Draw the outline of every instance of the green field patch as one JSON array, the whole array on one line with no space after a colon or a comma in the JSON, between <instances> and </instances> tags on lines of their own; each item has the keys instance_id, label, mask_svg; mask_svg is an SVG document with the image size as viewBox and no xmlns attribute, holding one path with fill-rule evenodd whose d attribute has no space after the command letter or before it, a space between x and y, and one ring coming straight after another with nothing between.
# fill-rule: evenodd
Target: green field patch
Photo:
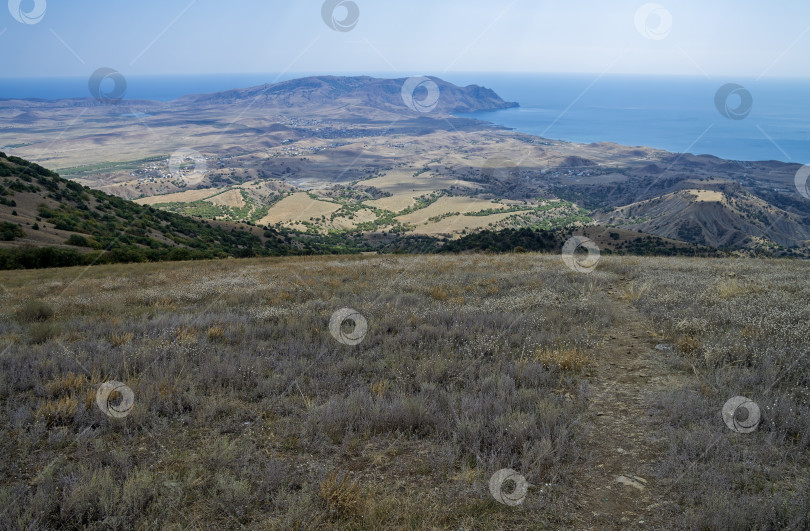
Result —
<instances>
[{"instance_id":1,"label":"green field patch","mask_svg":"<svg viewBox=\"0 0 810 531\"><path fill-rule=\"evenodd\" d=\"M160 155L131 161L113 162L104 162L95 164L76 167L61 168L57 170L62 176L77 176L95 173L105 171L123 171L140 169L144 164L164 161L168 159L171 155Z\"/></svg>"}]
</instances>

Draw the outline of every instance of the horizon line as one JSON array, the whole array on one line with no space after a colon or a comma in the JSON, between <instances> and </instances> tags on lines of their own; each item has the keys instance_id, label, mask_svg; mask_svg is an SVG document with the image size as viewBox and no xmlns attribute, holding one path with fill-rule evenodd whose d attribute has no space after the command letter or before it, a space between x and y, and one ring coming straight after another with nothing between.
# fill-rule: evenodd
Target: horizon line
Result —
<instances>
[{"instance_id":1,"label":"horizon line","mask_svg":"<svg viewBox=\"0 0 810 531\"><path fill-rule=\"evenodd\" d=\"M288 72L284 75L307 77L374 77L384 79L397 79L423 75L439 78L455 75L494 75L579 76L624 77L664 78L699 78L706 79L706 75L696 74L640 73L636 72L618 72L607 74L602 74L598 72L570 72L548 71L541 72L525 71L493 71L456 71L433 74L428 71L412 71L393 74L385 72L364 72L349 71L345 72L331 71L318 72L306 71ZM147 77L164 78L198 77L211 76L247 76L278 75L278 72L264 71L260 72L229 72L183 73L178 74L166 73L149 73L127 74L128 78L143 78ZM810 76L769 76L761 77L751 74L715 74L711 77L758 81L771 80L810 81ZM76 75L54 75L10 76L6 75L4 80L57 79L86 79L86 76Z\"/></svg>"}]
</instances>

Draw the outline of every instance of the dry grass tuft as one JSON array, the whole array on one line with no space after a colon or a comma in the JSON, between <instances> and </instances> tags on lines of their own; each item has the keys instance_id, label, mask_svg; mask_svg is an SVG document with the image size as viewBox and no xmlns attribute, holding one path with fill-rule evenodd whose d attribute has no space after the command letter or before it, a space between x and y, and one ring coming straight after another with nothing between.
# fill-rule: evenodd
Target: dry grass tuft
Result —
<instances>
[{"instance_id":1,"label":"dry grass tuft","mask_svg":"<svg viewBox=\"0 0 810 531\"><path fill-rule=\"evenodd\" d=\"M79 400L74 396L65 396L54 400L47 400L41 404L35 414L35 418L43 420L50 426L57 424L62 424L69 423L78 410Z\"/></svg>"},{"instance_id":2,"label":"dry grass tuft","mask_svg":"<svg viewBox=\"0 0 810 531\"><path fill-rule=\"evenodd\" d=\"M391 382L387 380L379 380L371 385L371 391L373 395L380 397L384 397L389 391L391 387Z\"/></svg>"},{"instance_id":3,"label":"dry grass tuft","mask_svg":"<svg viewBox=\"0 0 810 531\"><path fill-rule=\"evenodd\" d=\"M268 298L267 303L270 306L274 306L281 305L295 301L296 297L294 294L286 291L281 291Z\"/></svg>"},{"instance_id":4,"label":"dry grass tuft","mask_svg":"<svg viewBox=\"0 0 810 531\"><path fill-rule=\"evenodd\" d=\"M71 372L46 383L46 388L51 396L57 396L65 394L76 394L82 391L88 384L88 380L84 374L76 374Z\"/></svg>"},{"instance_id":5,"label":"dry grass tuft","mask_svg":"<svg viewBox=\"0 0 810 531\"><path fill-rule=\"evenodd\" d=\"M430 296L434 299L439 301L443 301L447 300L450 296L449 292L443 287L440 286L432 288L430 292Z\"/></svg>"},{"instance_id":6,"label":"dry grass tuft","mask_svg":"<svg viewBox=\"0 0 810 531\"><path fill-rule=\"evenodd\" d=\"M646 284L637 287L633 281L627 287L622 290L621 298L630 302L638 302L647 290L649 286Z\"/></svg>"},{"instance_id":7,"label":"dry grass tuft","mask_svg":"<svg viewBox=\"0 0 810 531\"><path fill-rule=\"evenodd\" d=\"M45 388L52 398L60 397L60 400L70 399L71 402L75 402L82 401L86 409L91 409L95 401L97 387L104 380L98 372L88 378L85 374L69 372L64 375L51 380L45 384ZM48 416L46 413L53 410L58 407L52 404L49 406L47 402L40 407L43 415ZM67 406L62 404L61 408L63 409Z\"/></svg>"},{"instance_id":8,"label":"dry grass tuft","mask_svg":"<svg viewBox=\"0 0 810 531\"><path fill-rule=\"evenodd\" d=\"M580 349L576 348L565 348L563 349L545 349L541 350L536 353L536 360L548 368L557 368L564 371L580 372L594 362Z\"/></svg>"},{"instance_id":9,"label":"dry grass tuft","mask_svg":"<svg viewBox=\"0 0 810 531\"><path fill-rule=\"evenodd\" d=\"M721 299L727 299L738 296L745 295L749 291L747 286L738 280L735 279L721 281L717 284L716 288L718 295Z\"/></svg>"},{"instance_id":10,"label":"dry grass tuft","mask_svg":"<svg viewBox=\"0 0 810 531\"><path fill-rule=\"evenodd\" d=\"M129 332L125 332L116 332L109 335L108 339L110 343L113 347L119 347L123 345L128 344L132 342L134 338L134 334Z\"/></svg>"},{"instance_id":11,"label":"dry grass tuft","mask_svg":"<svg viewBox=\"0 0 810 531\"><path fill-rule=\"evenodd\" d=\"M699 351L701 347L701 342L699 338L693 335L683 335L676 338L675 343L676 347L682 352L687 355L691 355Z\"/></svg>"},{"instance_id":12,"label":"dry grass tuft","mask_svg":"<svg viewBox=\"0 0 810 531\"><path fill-rule=\"evenodd\" d=\"M199 332L196 327L192 326L182 326L175 330L174 334L176 339L178 343L191 343L196 341L198 336Z\"/></svg>"},{"instance_id":13,"label":"dry grass tuft","mask_svg":"<svg viewBox=\"0 0 810 531\"><path fill-rule=\"evenodd\" d=\"M157 308L165 310L174 310L178 308L178 306L175 301L175 300L170 297L162 297L153 304Z\"/></svg>"},{"instance_id":14,"label":"dry grass tuft","mask_svg":"<svg viewBox=\"0 0 810 531\"><path fill-rule=\"evenodd\" d=\"M205 333L210 341L216 341L224 337L225 332L225 328L222 326L216 325L208 328Z\"/></svg>"},{"instance_id":15,"label":"dry grass tuft","mask_svg":"<svg viewBox=\"0 0 810 531\"><path fill-rule=\"evenodd\" d=\"M358 515L362 512L364 501L361 495L359 486L357 482L349 479L348 474L345 473L341 474L336 469L333 473L329 474L321 481L319 492L321 499L325 502L330 513L336 516L343 517L353 517Z\"/></svg>"}]
</instances>

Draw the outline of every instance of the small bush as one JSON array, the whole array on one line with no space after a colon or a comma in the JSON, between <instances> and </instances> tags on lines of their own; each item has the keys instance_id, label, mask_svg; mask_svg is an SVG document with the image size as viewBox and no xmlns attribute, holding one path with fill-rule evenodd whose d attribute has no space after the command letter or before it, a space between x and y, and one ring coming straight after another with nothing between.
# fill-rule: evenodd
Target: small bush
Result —
<instances>
[{"instance_id":1,"label":"small bush","mask_svg":"<svg viewBox=\"0 0 810 531\"><path fill-rule=\"evenodd\" d=\"M42 344L53 338L57 337L61 332L61 328L54 323L39 322L31 325L29 332L30 340L32 344Z\"/></svg>"},{"instance_id":2,"label":"small bush","mask_svg":"<svg viewBox=\"0 0 810 531\"><path fill-rule=\"evenodd\" d=\"M20 321L24 323L39 322L43 322L51 318L54 313L53 309L45 301L39 300L33 300L25 303L17 312L17 316Z\"/></svg>"},{"instance_id":3,"label":"small bush","mask_svg":"<svg viewBox=\"0 0 810 531\"><path fill-rule=\"evenodd\" d=\"M93 240L81 235L77 234L72 234L67 240L65 244L78 247L100 248L99 244Z\"/></svg>"}]
</instances>

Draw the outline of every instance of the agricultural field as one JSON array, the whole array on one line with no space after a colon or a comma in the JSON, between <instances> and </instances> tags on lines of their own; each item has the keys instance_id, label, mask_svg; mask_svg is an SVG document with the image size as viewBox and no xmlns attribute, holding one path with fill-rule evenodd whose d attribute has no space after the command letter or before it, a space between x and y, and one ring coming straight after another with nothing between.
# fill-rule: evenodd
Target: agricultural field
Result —
<instances>
[{"instance_id":1,"label":"agricultural field","mask_svg":"<svg viewBox=\"0 0 810 531\"><path fill-rule=\"evenodd\" d=\"M298 257L120 265L0 273L0 521L0 528L179 529L191 528L502 529L509 528L666 529L806 529L810 524L810 316L807 263L783 260L604 257L585 272L574 271L556 254L402 256Z\"/></svg>"}]
</instances>

